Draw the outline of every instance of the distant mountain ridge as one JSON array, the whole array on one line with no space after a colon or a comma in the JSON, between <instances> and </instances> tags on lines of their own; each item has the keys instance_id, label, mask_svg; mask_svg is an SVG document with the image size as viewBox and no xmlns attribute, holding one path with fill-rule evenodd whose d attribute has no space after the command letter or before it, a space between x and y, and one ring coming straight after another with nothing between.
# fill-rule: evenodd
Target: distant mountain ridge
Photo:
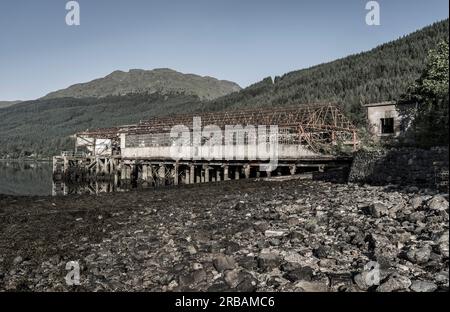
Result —
<instances>
[{"instance_id":1,"label":"distant mountain ridge","mask_svg":"<svg viewBox=\"0 0 450 312\"><path fill-rule=\"evenodd\" d=\"M172 94L177 93L187 95L193 95L197 96L201 99L210 100L241 90L240 86L233 82L224 80L219 80L212 77L189 74L184 74L168 68L161 68L152 70L133 69L128 72L120 71L115 71L104 77L85 83L76 84L64 89L49 93L41 99L49 99L69 97L76 98L101 98L109 96L120 96L130 94L151 94L155 93L164 94Z\"/></svg>"},{"instance_id":2,"label":"distant mountain ridge","mask_svg":"<svg viewBox=\"0 0 450 312\"><path fill-rule=\"evenodd\" d=\"M0 101L0 108L5 108L19 103L22 101Z\"/></svg>"}]
</instances>

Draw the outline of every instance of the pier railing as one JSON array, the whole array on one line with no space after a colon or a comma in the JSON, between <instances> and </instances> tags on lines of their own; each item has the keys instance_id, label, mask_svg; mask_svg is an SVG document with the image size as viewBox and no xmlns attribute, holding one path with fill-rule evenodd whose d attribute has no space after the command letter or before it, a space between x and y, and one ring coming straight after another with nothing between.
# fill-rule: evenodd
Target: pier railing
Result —
<instances>
[{"instance_id":1,"label":"pier railing","mask_svg":"<svg viewBox=\"0 0 450 312\"><path fill-rule=\"evenodd\" d=\"M86 153L85 152L73 151L62 151L61 154L62 157L85 157L86 155Z\"/></svg>"}]
</instances>

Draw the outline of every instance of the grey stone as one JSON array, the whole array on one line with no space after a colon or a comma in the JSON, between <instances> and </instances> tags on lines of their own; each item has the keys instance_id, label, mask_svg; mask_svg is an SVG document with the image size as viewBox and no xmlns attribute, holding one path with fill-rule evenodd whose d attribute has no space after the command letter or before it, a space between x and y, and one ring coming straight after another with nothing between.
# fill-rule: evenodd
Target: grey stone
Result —
<instances>
[{"instance_id":1,"label":"grey stone","mask_svg":"<svg viewBox=\"0 0 450 312\"><path fill-rule=\"evenodd\" d=\"M418 249L412 249L408 251L406 255L407 255L408 260L414 263L422 264L427 263L430 258L431 252L431 248L430 246L426 246Z\"/></svg>"},{"instance_id":2,"label":"grey stone","mask_svg":"<svg viewBox=\"0 0 450 312\"><path fill-rule=\"evenodd\" d=\"M232 288L235 288L239 283L240 282L239 277L239 271L237 270L230 270L225 272L224 277L225 282Z\"/></svg>"},{"instance_id":3,"label":"grey stone","mask_svg":"<svg viewBox=\"0 0 450 312\"><path fill-rule=\"evenodd\" d=\"M207 275L205 270L201 269L197 270L192 273L193 278L195 283L199 283L203 281L207 280Z\"/></svg>"},{"instance_id":4,"label":"grey stone","mask_svg":"<svg viewBox=\"0 0 450 312\"><path fill-rule=\"evenodd\" d=\"M413 209L416 210L422 207L424 203L425 200L423 196L416 196L410 200L410 204Z\"/></svg>"},{"instance_id":5,"label":"grey stone","mask_svg":"<svg viewBox=\"0 0 450 312\"><path fill-rule=\"evenodd\" d=\"M268 241L270 245L275 246L279 246L281 243L280 239L276 238L270 238L272 239L268 239L270 240Z\"/></svg>"},{"instance_id":6,"label":"grey stone","mask_svg":"<svg viewBox=\"0 0 450 312\"><path fill-rule=\"evenodd\" d=\"M436 291L438 287L437 286L435 283L426 281L416 280L417 281L413 281L411 286L409 287L415 292L432 292Z\"/></svg>"},{"instance_id":7,"label":"grey stone","mask_svg":"<svg viewBox=\"0 0 450 312\"><path fill-rule=\"evenodd\" d=\"M279 267L281 264L281 259L279 255L272 253L264 253L260 254L257 261L258 261L258 266L261 270L266 271Z\"/></svg>"},{"instance_id":8,"label":"grey stone","mask_svg":"<svg viewBox=\"0 0 450 312\"><path fill-rule=\"evenodd\" d=\"M427 202L427 207L432 210L443 211L448 210L449 208L449 204L447 200L442 196L438 195L436 196L435 196Z\"/></svg>"},{"instance_id":9,"label":"grey stone","mask_svg":"<svg viewBox=\"0 0 450 312\"><path fill-rule=\"evenodd\" d=\"M313 255L318 258L326 258L328 255L328 250L327 248L323 246L319 246L318 248L313 249Z\"/></svg>"},{"instance_id":10,"label":"grey stone","mask_svg":"<svg viewBox=\"0 0 450 312\"><path fill-rule=\"evenodd\" d=\"M414 223L421 222L426 218L425 213L421 211L417 211L409 215L409 221L414 222Z\"/></svg>"},{"instance_id":11,"label":"grey stone","mask_svg":"<svg viewBox=\"0 0 450 312\"><path fill-rule=\"evenodd\" d=\"M17 265L23 262L23 258L20 256L16 256L18 257L15 257L13 261L13 265Z\"/></svg>"},{"instance_id":12,"label":"grey stone","mask_svg":"<svg viewBox=\"0 0 450 312\"><path fill-rule=\"evenodd\" d=\"M236 269L229 271L225 272L224 277L225 282L227 283L229 287L238 291L253 292L256 288L257 282L253 277L251 274Z\"/></svg>"},{"instance_id":13,"label":"grey stone","mask_svg":"<svg viewBox=\"0 0 450 312\"><path fill-rule=\"evenodd\" d=\"M384 281L381 285L377 287L376 291L379 292L388 292L403 291L408 289L411 285L411 281L408 277L393 273L388 277L386 281Z\"/></svg>"},{"instance_id":14,"label":"grey stone","mask_svg":"<svg viewBox=\"0 0 450 312\"><path fill-rule=\"evenodd\" d=\"M333 268L335 265L336 267L337 261L334 259L321 259L318 264L320 267L329 268Z\"/></svg>"},{"instance_id":15,"label":"grey stone","mask_svg":"<svg viewBox=\"0 0 450 312\"><path fill-rule=\"evenodd\" d=\"M269 225L266 221L258 221L254 223L253 226L255 230L256 231L260 232L264 232L268 229Z\"/></svg>"},{"instance_id":16,"label":"grey stone","mask_svg":"<svg viewBox=\"0 0 450 312\"><path fill-rule=\"evenodd\" d=\"M384 216L388 214L388 208L385 204L381 203L373 203L373 204L369 206L371 215L377 218Z\"/></svg>"},{"instance_id":17,"label":"grey stone","mask_svg":"<svg viewBox=\"0 0 450 312\"><path fill-rule=\"evenodd\" d=\"M322 283L318 282L301 281L295 284L296 289L297 287L300 291L307 292L328 292L328 286Z\"/></svg>"},{"instance_id":18,"label":"grey stone","mask_svg":"<svg viewBox=\"0 0 450 312\"><path fill-rule=\"evenodd\" d=\"M449 257L449 233L447 232L443 234L442 234L436 242L436 243L438 246L439 251L441 255L447 258Z\"/></svg>"},{"instance_id":19,"label":"grey stone","mask_svg":"<svg viewBox=\"0 0 450 312\"><path fill-rule=\"evenodd\" d=\"M435 274L434 278L437 283L442 284L448 284L449 282L449 271L447 270L443 270Z\"/></svg>"},{"instance_id":20,"label":"grey stone","mask_svg":"<svg viewBox=\"0 0 450 312\"><path fill-rule=\"evenodd\" d=\"M257 280L253 278L250 274L246 273L244 273L244 274L241 278L241 282L236 286L235 290L241 292L252 292L256 291L257 287Z\"/></svg>"},{"instance_id":21,"label":"grey stone","mask_svg":"<svg viewBox=\"0 0 450 312\"><path fill-rule=\"evenodd\" d=\"M313 276L313 272L312 268L308 267L302 267L300 268L296 268L286 273L284 276L286 279L292 282L295 282L300 280L311 281Z\"/></svg>"},{"instance_id":22,"label":"grey stone","mask_svg":"<svg viewBox=\"0 0 450 312\"><path fill-rule=\"evenodd\" d=\"M294 216L290 216L287 220L287 224L291 226L297 226L300 222L299 218Z\"/></svg>"},{"instance_id":23,"label":"grey stone","mask_svg":"<svg viewBox=\"0 0 450 312\"><path fill-rule=\"evenodd\" d=\"M398 255L399 251L398 249L389 238L381 234L372 233L368 236L367 240L369 243L369 247L373 252L374 256L378 262L391 260L395 259Z\"/></svg>"},{"instance_id":24,"label":"grey stone","mask_svg":"<svg viewBox=\"0 0 450 312\"><path fill-rule=\"evenodd\" d=\"M357 285L359 289L366 291L372 286L373 286L372 283L369 282L368 277L369 272L364 271L360 273L356 275L355 274L354 281L356 285Z\"/></svg>"},{"instance_id":25,"label":"grey stone","mask_svg":"<svg viewBox=\"0 0 450 312\"><path fill-rule=\"evenodd\" d=\"M230 256L223 255L219 255L213 260L213 264L215 268L218 272L222 272L226 270L232 270L236 267L236 263L232 257Z\"/></svg>"},{"instance_id":26,"label":"grey stone","mask_svg":"<svg viewBox=\"0 0 450 312\"><path fill-rule=\"evenodd\" d=\"M187 247L188 252L192 255L196 254L197 252L196 248L194 246L190 245Z\"/></svg>"},{"instance_id":27,"label":"grey stone","mask_svg":"<svg viewBox=\"0 0 450 312\"><path fill-rule=\"evenodd\" d=\"M61 274L67 261L79 259L82 273L82 290L94 291L280 291L412 291L425 288L417 279L436 284L439 291L448 289L448 212L428 209L427 203L437 192L408 193L403 186L392 188L366 185L346 184L338 185L326 182L301 180L266 182L261 184L240 180L223 186L212 184L197 188L188 187L150 192L117 193L113 195L100 196L98 201L79 196L58 199L58 206L81 207L82 213L59 210L57 214L47 214L45 206L51 207L51 200L43 198L39 205L17 197L0 197L0 205L11 217L0 235L1 244L7 246L0 257L0 291L20 290L45 291L70 291ZM380 217L360 213L362 208L377 202L389 206L389 213ZM34 222L20 222L21 215L40 213L39 220L45 232L36 231ZM373 273L372 265L366 268L374 260L379 267L380 279L360 273L354 276L354 271L363 268ZM229 209L231 204L241 200L244 193L248 193L244 210ZM411 199L422 195L426 201L414 211L410 204ZM283 236L265 237L265 230L285 231ZM66 231L53 231L54 227L69 221ZM183 205L178 197L196 198L189 205ZM12 265L12 260L19 255L26 259L16 266ZM289 226L289 218L298 218L298 225ZM13 235L17 248L13 248L9 240ZM83 217L83 222L71 222L79 216ZM125 209L132 201L134 209ZM153 213L144 213L151 205ZM41 233L50 239L41 241ZM397 272L400 277L394 278L391 272ZM36 247L31 238L40 242ZM103 220L96 218L101 211ZM62 255L59 260L53 255Z\"/></svg>"},{"instance_id":28,"label":"grey stone","mask_svg":"<svg viewBox=\"0 0 450 312\"><path fill-rule=\"evenodd\" d=\"M266 230L265 232L265 236L268 237L280 237L284 236L286 232L282 230Z\"/></svg>"},{"instance_id":29,"label":"grey stone","mask_svg":"<svg viewBox=\"0 0 450 312\"><path fill-rule=\"evenodd\" d=\"M188 274L190 273L182 275L179 278L179 285L183 287L190 286L190 285L195 283L195 280L193 274Z\"/></svg>"}]
</instances>

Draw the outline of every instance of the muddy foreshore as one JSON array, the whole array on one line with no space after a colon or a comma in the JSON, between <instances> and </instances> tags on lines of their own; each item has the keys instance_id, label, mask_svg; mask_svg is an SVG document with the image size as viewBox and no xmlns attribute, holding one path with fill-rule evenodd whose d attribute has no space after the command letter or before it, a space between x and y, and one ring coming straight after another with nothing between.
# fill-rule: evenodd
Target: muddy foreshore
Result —
<instances>
[{"instance_id":1,"label":"muddy foreshore","mask_svg":"<svg viewBox=\"0 0 450 312\"><path fill-rule=\"evenodd\" d=\"M216 291L448 291L449 227L448 195L428 190L391 186L379 187L300 180L272 181L237 181L134 192L104 194L96 196L44 197L20 197L0 195L0 291L179 291L183 290ZM66 286L66 263L77 260L81 268L79 286Z\"/></svg>"}]
</instances>

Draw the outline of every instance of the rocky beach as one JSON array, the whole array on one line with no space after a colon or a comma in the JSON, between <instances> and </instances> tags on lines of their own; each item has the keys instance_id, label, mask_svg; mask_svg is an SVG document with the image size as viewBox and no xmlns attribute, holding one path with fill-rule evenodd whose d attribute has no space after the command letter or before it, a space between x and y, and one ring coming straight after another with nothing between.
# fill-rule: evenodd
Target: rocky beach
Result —
<instances>
[{"instance_id":1,"label":"rocky beach","mask_svg":"<svg viewBox=\"0 0 450 312\"><path fill-rule=\"evenodd\" d=\"M334 184L329 182L305 180L293 177L261 181L247 180L175 187L135 192L103 194L96 196L83 195L63 197L24 197L0 195L0 291L276 291L333 291L420 292L449 291L449 216L448 195L429 189L396 185L374 186L359 184ZM80 285L67 286L65 278L68 273L66 266L70 261L78 261L80 268Z\"/></svg>"}]
</instances>

